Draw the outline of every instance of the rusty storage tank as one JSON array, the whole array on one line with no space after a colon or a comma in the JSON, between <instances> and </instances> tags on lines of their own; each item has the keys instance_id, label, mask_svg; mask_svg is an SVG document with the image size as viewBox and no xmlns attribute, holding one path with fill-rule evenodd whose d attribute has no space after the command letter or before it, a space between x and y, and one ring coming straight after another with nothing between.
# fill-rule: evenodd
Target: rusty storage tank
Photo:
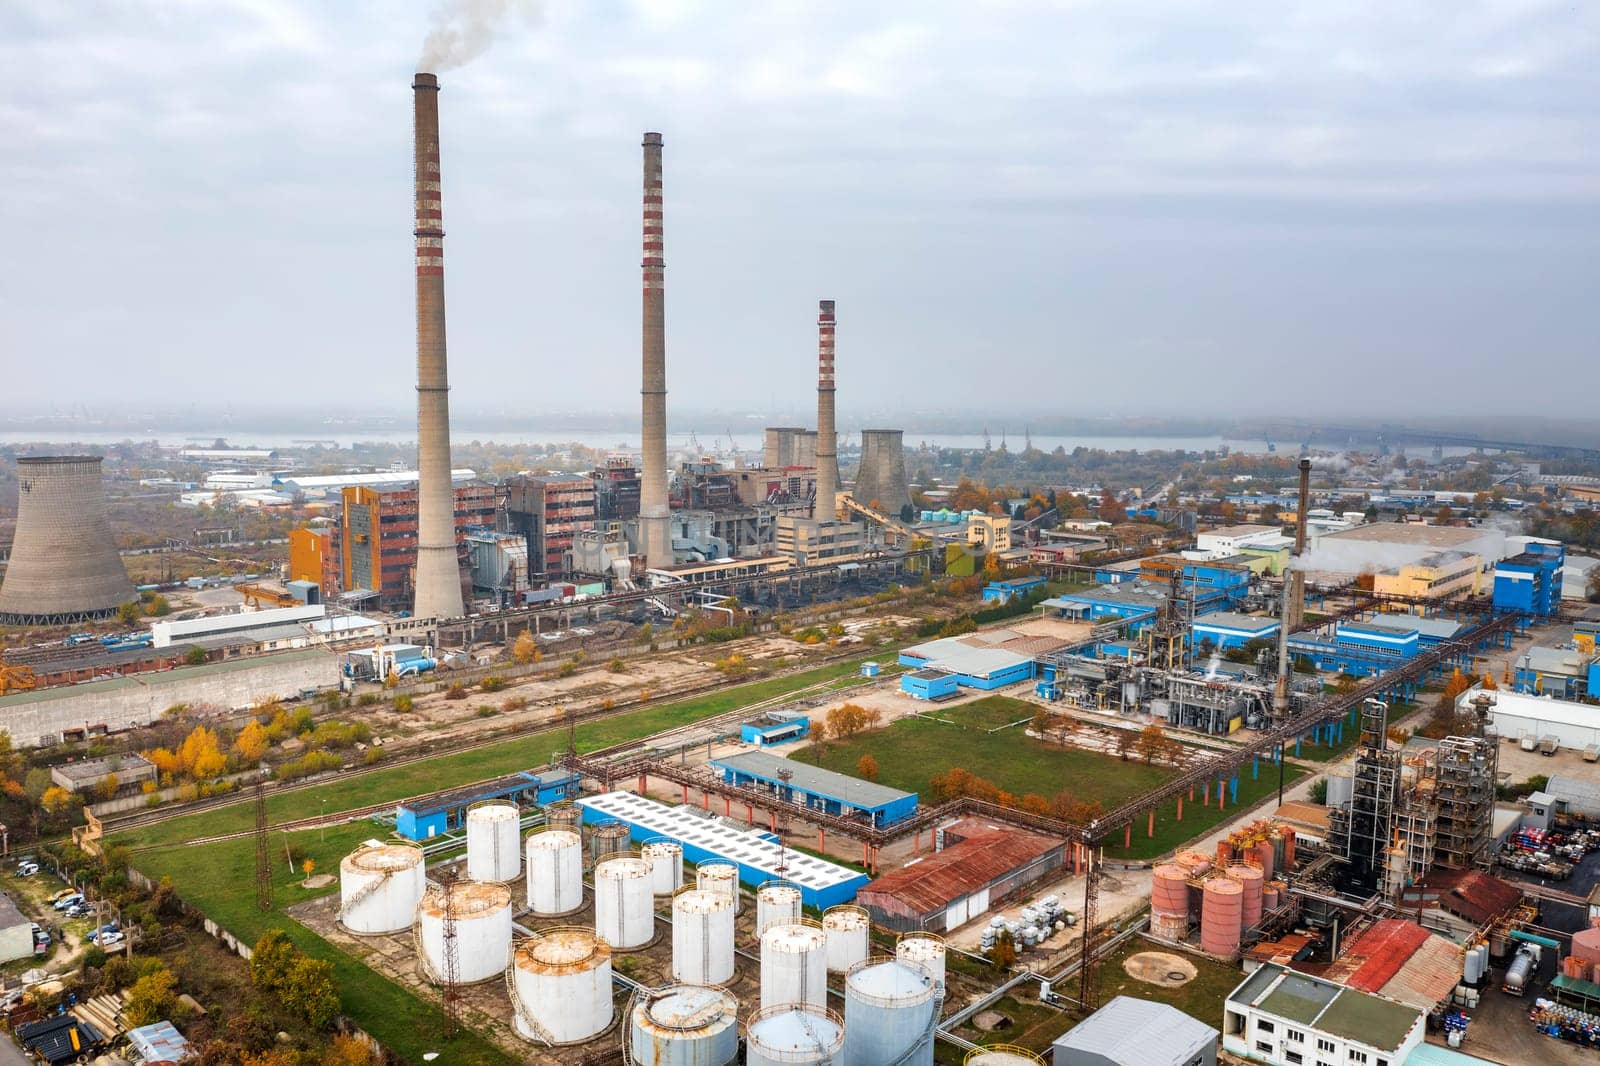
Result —
<instances>
[{"instance_id":1,"label":"rusty storage tank","mask_svg":"<svg viewBox=\"0 0 1600 1066\"><path fill-rule=\"evenodd\" d=\"M710 860L699 864L696 868L696 887L701 890L708 890L720 892L729 897L733 902L735 914L741 913L741 901L739 867L734 863L722 860Z\"/></svg>"},{"instance_id":2,"label":"rusty storage tank","mask_svg":"<svg viewBox=\"0 0 1600 1066\"><path fill-rule=\"evenodd\" d=\"M504 975L510 955L512 940L512 899L510 889L502 883L461 881L444 888L431 886L418 907L416 937L424 972L435 983L443 983L449 970L445 932L446 910L454 923L456 978L461 984L472 984Z\"/></svg>"},{"instance_id":3,"label":"rusty storage tank","mask_svg":"<svg viewBox=\"0 0 1600 1066\"><path fill-rule=\"evenodd\" d=\"M783 880L774 880L763 883L757 890L757 905L755 931L757 937L767 929L775 925L788 924L799 921L802 916L802 896L800 888L791 882Z\"/></svg>"},{"instance_id":4,"label":"rusty storage tank","mask_svg":"<svg viewBox=\"0 0 1600 1066\"><path fill-rule=\"evenodd\" d=\"M672 985L637 995L630 1011L627 1053L631 1066L730 1066L738 1056L739 1034L737 1019L738 1000L726 990L709 986Z\"/></svg>"},{"instance_id":5,"label":"rusty storage tank","mask_svg":"<svg viewBox=\"0 0 1600 1066\"><path fill-rule=\"evenodd\" d=\"M413 845L386 844L359 848L342 859L340 866L341 904L339 920L351 932L363 935L376 935L400 932L410 927L426 888L425 862L421 848Z\"/></svg>"},{"instance_id":6,"label":"rusty storage tank","mask_svg":"<svg viewBox=\"0 0 1600 1066\"><path fill-rule=\"evenodd\" d=\"M1176 864L1162 864L1153 869L1151 903L1152 912L1151 930L1154 935L1169 940L1180 940L1187 930L1190 910L1189 899L1190 888L1188 871Z\"/></svg>"},{"instance_id":7,"label":"rusty storage tank","mask_svg":"<svg viewBox=\"0 0 1600 1066\"><path fill-rule=\"evenodd\" d=\"M969 1052L963 1062L963 1066L1044 1066L1045 1059L1035 1053L1017 1045L1003 1044L996 1044L974 1049Z\"/></svg>"},{"instance_id":8,"label":"rusty storage tank","mask_svg":"<svg viewBox=\"0 0 1600 1066\"><path fill-rule=\"evenodd\" d=\"M0 590L0 624L19 625L67 624L108 617L137 596L111 535L99 456L75 455L71 456L31 456L17 458L18 510L9 563Z\"/></svg>"},{"instance_id":9,"label":"rusty storage tank","mask_svg":"<svg viewBox=\"0 0 1600 1066\"><path fill-rule=\"evenodd\" d=\"M1263 900L1262 905L1264 913L1275 911L1282 904L1282 894L1286 887L1283 881L1271 881L1263 883Z\"/></svg>"},{"instance_id":10,"label":"rusty storage tank","mask_svg":"<svg viewBox=\"0 0 1600 1066\"><path fill-rule=\"evenodd\" d=\"M823 914L822 923L827 943L827 969L831 972L845 972L868 957L870 942L870 917L865 909L855 905L841 904L827 909Z\"/></svg>"},{"instance_id":11,"label":"rusty storage tank","mask_svg":"<svg viewBox=\"0 0 1600 1066\"><path fill-rule=\"evenodd\" d=\"M559 800L544 807L544 816L545 826L551 829L564 829L581 835L582 819L582 809L570 800Z\"/></svg>"},{"instance_id":12,"label":"rusty storage tank","mask_svg":"<svg viewBox=\"0 0 1600 1066\"><path fill-rule=\"evenodd\" d=\"M1242 911L1243 887L1239 882L1226 877L1214 877L1204 883L1201 928L1201 949L1218 957L1229 959L1236 957L1239 951L1242 933Z\"/></svg>"},{"instance_id":13,"label":"rusty storage tank","mask_svg":"<svg viewBox=\"0 0 1600 1066\"><path fill-rule=\"evenodd\" d=\"M1194 850L1184 850L1175 856L1173 862L1184 869L1192 878L1204 873L1214 865L1212 857Z\"/></svg>"},{"instance_id":14,"label":"rusty storage tank","mask_svg":"<svg viewBox=\"0 0 1600 1066\"><path fill-rule=\"evenodd\" d=\"M1242 928L1247 929L1252 928L1260 922L1263 909L1264 883L1263 871L1253 866L1243 865L1233 865L1225 871L1228 877L1238 882L1242 888L1241 905L1241 914Z\"/></svg>"},{"instance_id":15,"label":"rusty storage tank","mask_svg":"<svg viewBox=\"0 0 1600 1066\"><path fill-rule=\"evenodd\" d=\"M896 957L903 962L923 968L941 989L945 985L947 947L944 938L936 934L923 931L913 931L901 935L896 942Z\"/></svg>"},{"instance_id":16,"label":"rusty storage tank","mask_svg":"<svg viewBox=\"0 0 1600 1066\"><path fill-rule=\"evenodd\" d=\"M566 927L543 930L518 944L513 952L510 986L514 1029L525 1038L560 1045L588 1041L607 1029L613 1018L611 952L609 946L588 929Z\"/></svg>"},{"instance_id":17,"label":"rusty storage tank","mask_svg":"<svg viewBox=\"0 0 1600 1066\"><path fill-rule=\"evenodd\" d=\"M610 856L625 853L629 850L630 830L627 824L619 821L608 821L595 826L591 836L591 863L596 866Z\"/></svg>"},{"instance_id":18,"label":"rusty storage tank","mask_svg":"<svg viewBox=\"0 0 1600 1066\"><path fill-rule=\"evenodd\" d=\"M1225 866L1232 864L1235 859L1235 846L1228 838L1217 841L1216 854L1216 865Z\"/></svg>"}]
</instances>

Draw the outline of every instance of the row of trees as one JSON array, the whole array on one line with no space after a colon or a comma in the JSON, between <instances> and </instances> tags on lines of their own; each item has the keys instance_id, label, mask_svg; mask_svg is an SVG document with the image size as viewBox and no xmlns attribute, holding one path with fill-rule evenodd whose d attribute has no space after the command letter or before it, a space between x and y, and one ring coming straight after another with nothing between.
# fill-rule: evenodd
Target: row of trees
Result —
<instances>
[{"instance_id":1,"label":"row of trees","mask_svg":"<svg viewBox=\"0 0 1600 1066\"><path fill-rule=\"evenodd\" d=\"M1074 822L1085 822L1099 817L1105 811L1099 801L1083 800L1066 788L1048 798L1036 793L1027 793L1020 796L1004 790L991 781L973 774L963 767L954 767L945 772L933 775L929 783L929 796L937 803L965 797L1042 816L1048 816Z\"/></svg>"}]
</instances>

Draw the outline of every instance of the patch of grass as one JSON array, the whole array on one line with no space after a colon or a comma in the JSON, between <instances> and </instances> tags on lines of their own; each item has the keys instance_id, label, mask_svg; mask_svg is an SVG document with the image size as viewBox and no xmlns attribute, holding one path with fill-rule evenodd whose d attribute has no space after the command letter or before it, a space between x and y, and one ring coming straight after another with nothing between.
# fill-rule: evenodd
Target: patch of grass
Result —
<instances>
[{"instance_id":1,"label":"patch of grass","mask_svg":"<svg viewBox=\"0 0 1600 1066\"><path fill-rule=\"evenodd\" d=\"M1131 956L1147 950L1172 951L1169 947L1155 945L1135 936L1102 962L1098 975L1099 1001L1103 1004L1118 995L1128 995L1165 1003L1215 1028L1220 1020L1219 1008L1229 994L1244 978L1237 966L1225 965L1199 955L1175 952L1196 966L1198 973L1194 979L1177 988L1165 988L1134 979L1123 969L1123 963Z\"/></svg>"},{"instance_id":2,"label":"patch of grass","mask_svg":"<svg viewBox=\"0 0 1600 1066\"><path fill-rule=\"evenodd\" d=\"M1239 772L1237 800L1230 794L1225 805L1219 808L1217 782L1210 783L1208 804L1201 805L1207 791L1198 789L1192 802L1185 797L1182 821L1176 817L1176 804L1170 801L1156 812L1153 836L1149 834L1148 817L1142 814L1135 817L1131 826L1131 845L1123 848L1124 834L1116 834L1104 844L1105 856L1115 859L1144 860L1163 855L1176 849L1186 842L1211 830L1221 823L1237 816L1238 812L1276 793L1278 782L1277 765L1265 759L1258 764L1255 777L1249 764ZM1285 764L1284 784L1287 788L1306 774L1305 769Z\"/></svg>"},{"instance_id":3,"label":"patch of grass","mask_svg":"<svg viewBox=\"0 0 1600 1066\"><path fill-rule=\"evenodd\" d=\"M393 801L546 764L566 743L565 729L556 727L481 748L268 797L268 818L275 823ZM591 751L684 725L858 671L860 658L751 684L724 688L702 696L637 710L578 725L575 732L579 751ZM118 835L116 841L135 847L173 844L200 837L247 830L254 826L254 809L248 802L174 819Z\"/></svg>"},{"instance_id":4,"label":"patch of grass","mask_svg":"<svg viewBox=\"0 0 1600 1066\"><path fill-rule=\"evenodd\" d=\"M991 695L972 702L951 707L934 709L930 713L935 717L948 719L964 727L987 730L1011 725L1020 722L1025 724L1033 718L1038 709L1031 704L1007 696Z\"/></svg>"},{"instance_id":5,"label":"patch of grass","mask_svg":"<svg viewBox=\"0 0 1600 1066\"><path fill-rule=\"evenodd\" d=\"M1082 799L1098 799L1109 808L1168 779L1172 771L1084 750L1036 741L1016 729L993 733L917 718L906 718L880 730L809 746L794 753L794 759L853 775L860 756L871 753L879 764L879 783L910 792L927 793L931 778L959 766L1018 796L1033 792L1047 798L1066 788Z\"/></svg>"}]
</instances>

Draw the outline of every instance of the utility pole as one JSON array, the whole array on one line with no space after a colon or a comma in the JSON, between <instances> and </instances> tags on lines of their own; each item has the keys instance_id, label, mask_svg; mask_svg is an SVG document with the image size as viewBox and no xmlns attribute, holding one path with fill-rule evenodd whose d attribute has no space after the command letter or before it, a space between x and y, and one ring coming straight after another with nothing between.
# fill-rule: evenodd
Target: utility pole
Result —
<instances>
[{"instance_id":1,"label":"utility pole","mask_svg":"<svg viewBox=\"0 0 1600 1066\"><path fill-rule=\"evenodd\" d=\"M257 900L258 909L263 912L271 911L273 905L270 866L268 847L268 831L265 788L268 771L263 764L255 782L255 837Z\"/></svg>"},{"instance_id":2,"label":"utility pole","mask_svg":"<svg viewBox=\"0 0 1600 1066\"><path fill-rule=\"evenodd\" d=\"M439 881L442 889L442 948L444 972L441 976L443 983L444 1039L453 1040L460 1031L460 983L459 946L454 897L457 883L457 871L454 864L441 869Z\"/></svg>"}]
</instances>

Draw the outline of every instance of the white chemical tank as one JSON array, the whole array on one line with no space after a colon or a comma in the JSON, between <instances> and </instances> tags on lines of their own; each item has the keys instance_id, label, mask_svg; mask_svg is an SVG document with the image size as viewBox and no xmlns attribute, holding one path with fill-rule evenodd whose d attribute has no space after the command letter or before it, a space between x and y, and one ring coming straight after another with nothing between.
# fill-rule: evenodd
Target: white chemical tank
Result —
<instances>
[{"instance_id":1,"label":"white chemical tank","mask_svg":"<svg viewBox=\"0 0 1600 1066\"><path fill-rule=\"evenodd\" d=\"M511 993L516 1031L526 1039L559 1045L589 1041L610 1026L613 1016L611 949L590 930L579 928L547 929L516 945L511 966Z\"/></svg>"},{"instance_id":2,"label":"white chemical tank","mask_svg":"<svg viewBox=\"0 0 1600 1066\"><path fill-rule=\"evenodd\" d=\"M635 998L629 1020L628 1047L630 1066L730 1066L738 1056L737 999L724 989L700 986L676 985L650 991Z\"/></svg>"},{"instance_id":3,"label":"white chemical tank","mask_svg":"<svg viewBox=\"0 0 1600 1066\"><path fill-rule=\"evenodd\" d=\"M799 887L788 881L777 880L764 883L758 888L755 932L758 937L767 929L775 925L789 924L798 921L802 916L802 896Z\"/></svg>"},{"instance_id":4,"label":"white chemical tank","mask_svg":"<svg viewBox=\"0 0 1600 1066\"><path fill-rule=\"evenodd\" d=\"M907 1066L932 1066L938 987L923 969L892 958L872 957L852 969L845 979L846 1063L903 1063Z\"/></svg>"},{"instance_id":5,"label":"white chemical tank","mask_svg":"<svg viewBox=\"0 0 1600 1066\"><path fill-rule=\"evenodd\" d=\"M746 1066L788 1066L793 1063L813 1066L843 1066L844 1027L842 1017L831 1011L806 1005L786 1005L757 1011L746 1023Z\"/></svg>"},{"instance_id":6,"label":"white chemical tank","mask_svg":"<svg viewBox=\"0 0 1600 1066\"><path fill-rule=\"evenodd\" d=\"M448 893L436 886L430 888L417 910L417 941L421 962L427 977L437 983L443 983L449 971L445 954L444 921L447 908L455 922L455 979L462 984L472 984L503 975L510 955L512 936L512 905L510 888L500 883L463 881L452 885Z\"/></svg>"},{"instance_id":7,"label":"white chemical tank","mask_svg":"<svg viewBox=\"0 0 1600 1066\"><path fill-rule=\"evenodd\" d=\"M827 967L830 972L843 973L868 957L870 941L870 917L863 908L849 904L832 907L823 913L822 924L827 940Z\"/></svg>"},{"instance_id":8,"label":"white chemical tank","mask_svg":"<svg viewBox=\"0 0 1600 1066\"><path fill-rule=\"evenodd\" d=\"M351 933L373 935L400 932L410 927L426 887L424 855L419 847L405 845L381 845L362 848L344 857L340 865L341 905L339 919Z\"/></svg>"},{"instance_id":9,"label":"white chemical tank","mask_svg":"<svg viewBox=\"0 0 1600 1066\"><path fill-rule=\"evenodd\" d=\"M942 989L945 982L946 958L947 947L944 939L936 934L918 931L900 935L896 945L896 957L907 963L922 967Z\"/></svg>"},{"instance_id":10,"label":"white chemical tank","mask_svg":"<svg viewBox=\"0 0 1600 1066\"><path fill-rule=\"evenodd\" d=\"M1044 1066L1045 1059L1030 1050L1016 1045L996 1044L971 1050L963 1061L963 1066Z\"/></svg>"},{"instance_id":11,"label":"white chemical tank","mask_svg":"<svg viewBox=\"0 0 1600 1066\"><path fill-rule=\"evenodd\" d=\"M571 913L581 908L583 901L583 857L582 840L578 833L563 829L549 829L530 833L525 842L527 875L526 882L527 904L535 915L554 916Z\"/></svg>"},{"instance_id":12,"label":"white chemical tank","mask_svg":"<svg viewBox=\"0 0 1600 1066\"><path fill-rule=\"evenodd\" d=\"M471 806L466 815L467 859L467 877L473 881L508 882L521 875L520 828L520 809L508 802L490 801Z\"/></svg>"},{"instance_id":13,"label":"white chemical tank","mask_svg":"<svg viewBox=\"0 0 1600 1066\"><path fill-rule=\"evenodd\" d=\"M658 896L669 896L682 887L684 882L682 848L678 842L662 838L646 842L641 849L641 855L651 866L652 894Z\"/></svg>"},{"instance_id":14,"label":"white chemical tank","mask_svg":"<svg viewBox=\"0 0 1600 1066\"><path fill-rule=\"evenodd\" d=\"M696 887L701 890L712 890L721 892L733 900L735 914L740 912L741 906L739 886L740 882L737 864L724 861L709 861L698 865L696 869Z\"/></svg>"},{"instance_id":15,"label":"white chemical tank","mask_svg":"<svg viewBox=\"0 0 1600 1066\"><path fill-rule=\"evenodd\" d=\"M594 871L594 911L595 931L615 950L631 950L646 946L654 937L654 917L649 865L641 857L625 854L612 854L597 865Z\"/></svg>"},{"instance_id":16,"label":"white chemical tank","mask_svg":"<svg viewBox=\"0 0 1600 1066\"><path fill-rule=\"evenodd\" d=\"M735 918L731 902L721 893L686 888L672 898L672 972L674 979L685 984L704 985L723 985L732 981L735 969Z\"/></svg>"},{"instance_id":17,"label":"white chemical tank","mask_svg":"<svg viewBox=\"0 0 1600 1066\"><path fill-rule=\"evenodd\" d=\"M818 1007L826 1007L826 937L818 922L797 922L768 928L760 937L760 1001L763 1008L782 1005L811 1004Z\"/></svg>"}]
</instances>

